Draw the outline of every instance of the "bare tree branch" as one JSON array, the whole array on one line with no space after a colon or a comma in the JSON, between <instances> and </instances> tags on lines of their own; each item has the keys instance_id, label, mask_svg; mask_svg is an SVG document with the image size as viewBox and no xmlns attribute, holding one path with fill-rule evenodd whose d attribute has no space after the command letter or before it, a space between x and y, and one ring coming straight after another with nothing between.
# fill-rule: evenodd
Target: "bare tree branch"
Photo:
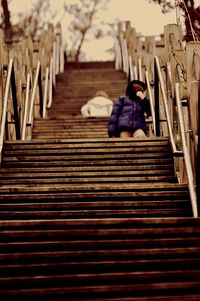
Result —
<instances>
[{"instance_id":1,"label":"bare tree branch","mask_svg":"<svg viewBox=\"0 0 200 301\"><path fill-rule=\"evenodd\" d=\"M83 45L85 42L89 33L93 32L94 38L100 38L102 35L102 30L96 26L94 27L96 16L99 11L105 7L109 0L79 0L78 4L69 5L68 6L66 2L64 8L68 13L69 15L74 17L70 25L69 30L71 33L72 49L71 47L70 53L71 57L73 57L75 61L78 61L82 52Z\"/></svg>"},{"instance_id":2,"label":"bare tree branch","mask_svg":"<svg viewBox=\"0 0 200 301\"><path fill-rule=\"evenodd\" d=\"M186 34L185 38L187 42L193 40L199 40L200 38L200 7L199 5L196 9L194 0L177 0L176 2L176 6L177 6L184 12L185 18ZM161 6L163 14L168 12L175 7L172 3L171 5L171 0L148 0L149 2L153 2L158 4Z\"/></svg>"}]
</instances>

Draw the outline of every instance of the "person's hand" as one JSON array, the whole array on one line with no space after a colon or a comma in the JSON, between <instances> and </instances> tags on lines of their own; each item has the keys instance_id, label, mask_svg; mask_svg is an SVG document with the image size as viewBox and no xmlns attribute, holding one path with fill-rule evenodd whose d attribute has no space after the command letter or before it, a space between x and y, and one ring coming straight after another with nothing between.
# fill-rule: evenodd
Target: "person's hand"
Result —
<instances>
[{"instance_id":1,"label":"person's hand","mask_svg":"<svg viewBox=\"0 0 200 301\"><path fill-rule=\"evenodd\" d=\"M138 95L139 99L140 97L142 101L145 97L144 93L142 91L138 91L136 94L137 97Z\"/></svg>"}]
</instances>

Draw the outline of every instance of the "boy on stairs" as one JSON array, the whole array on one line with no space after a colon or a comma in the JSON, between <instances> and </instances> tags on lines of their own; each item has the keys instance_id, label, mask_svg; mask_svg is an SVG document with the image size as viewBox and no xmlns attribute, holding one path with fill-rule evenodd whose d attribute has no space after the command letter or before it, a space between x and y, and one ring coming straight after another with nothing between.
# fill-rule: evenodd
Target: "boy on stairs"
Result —
<instances>
[{"instance_id":1,"label":"boy on stairs","mask_svg":"<svg viewBox=\"0 0 200 301\"><path fill-rule=\"evenodd\" d=\"M123 138L132 137L136 138L141 137L146 137L146 127L145 118L151 116L151 111L149 99L145 96L144 92L147 87L145 83L139 80L133 80L127 85L126 92L126 96L123 96L118 99L114 106L109 120L108 127L108 133L109 137L119 137Z\"/></svg>"}]
</instances>

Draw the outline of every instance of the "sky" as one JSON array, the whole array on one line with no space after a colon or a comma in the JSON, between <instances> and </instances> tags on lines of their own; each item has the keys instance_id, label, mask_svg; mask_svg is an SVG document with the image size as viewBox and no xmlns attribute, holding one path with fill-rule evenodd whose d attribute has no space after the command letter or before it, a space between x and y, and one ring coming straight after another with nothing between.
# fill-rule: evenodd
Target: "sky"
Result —
<instances>
[{"instance_id":1,"label":"sky","mask_svg":"<svg viewBox=\"0 0 200 301\"><path fill-rule=\"evenodd\" d=\"M100 13L99 18L106 22L113 23L117 19L122 20L120 21L130 20L132 25L136 30L136 32L140 33L144 36L158 35L164 32L164 25L171 23L176 23L176 11L174 10L167 14L163 14L160 6L153 3L149 3L148 0L110 0L106 10ZM101 58L105 60L109 58L109 54L105 51L113 46L113 38L108 37L98 41L90 41L85 45L84 49L87 53L87 59L97 60ZM64 42L71 43L66 39L67 35L66 26L69 19L66 15L63 19L63 0L51 0L53 10L57 10L57 17L55 21L61 21L62 26L63 38ZM36 0L12 0L10 7L11 11L15 12L15 15L19 11L29 11L31 6ZM66 0L67 3L78 1L76 0ZM200 5L200 0L195 1ZM173 2L175 0L170 0Z\"/></svg>"}]
</instances>

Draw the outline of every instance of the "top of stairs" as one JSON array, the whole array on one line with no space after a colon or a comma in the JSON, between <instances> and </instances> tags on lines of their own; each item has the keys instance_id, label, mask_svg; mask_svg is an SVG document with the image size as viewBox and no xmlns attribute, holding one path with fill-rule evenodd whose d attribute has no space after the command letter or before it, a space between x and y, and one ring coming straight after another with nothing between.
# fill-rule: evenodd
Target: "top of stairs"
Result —
<instances>
[{"instance_id":1,"label":"top of stairs","mask_svg":"<svg viewBox=\"0 0 200 301\"><path fill-rule=\"evenodd\" d=\"M106 68L111 68L111 69L115 68L115 62L113 61L89 61L87 62L66 62L65 65L65 69L90 69L95 68L93 69Z\"/></svg>"}]
</instances>

